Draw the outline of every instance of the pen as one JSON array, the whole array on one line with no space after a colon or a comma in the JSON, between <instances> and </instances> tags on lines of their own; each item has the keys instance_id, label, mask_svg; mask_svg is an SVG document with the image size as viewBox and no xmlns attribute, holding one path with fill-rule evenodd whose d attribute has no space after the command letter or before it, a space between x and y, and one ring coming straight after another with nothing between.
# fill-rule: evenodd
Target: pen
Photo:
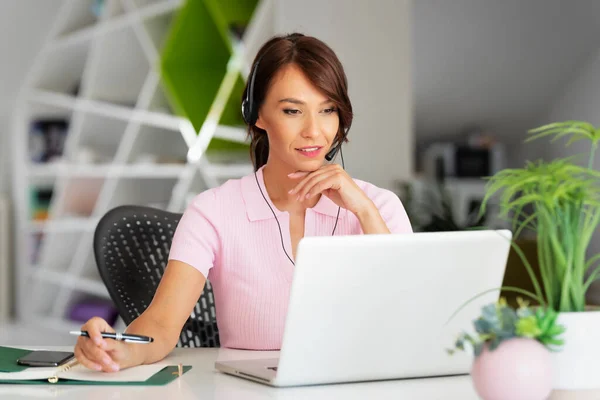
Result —
<instances>
[{"instance_id":1,"label":"pen","mask_svg":"<svg viewBox=\"0 0 600 400\"><path fill-rule=\"evenodd\" d=\"M137 335L131 334L102 332L101 335L104 338L119 340L130 343L147 344L153 342L153 338L146 336ZM71 331L69 334L79 336L89 337L88 331Z\"/></svg>"}]
</instances>

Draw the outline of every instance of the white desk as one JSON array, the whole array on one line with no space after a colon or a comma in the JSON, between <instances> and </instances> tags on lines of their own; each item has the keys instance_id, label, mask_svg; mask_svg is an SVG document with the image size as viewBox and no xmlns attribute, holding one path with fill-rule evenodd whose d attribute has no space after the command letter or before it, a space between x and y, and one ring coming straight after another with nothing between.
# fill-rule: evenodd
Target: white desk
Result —
<instances>
[{"instance_id":1,"label":"white desk","mask_svg":"<svg viewBox=\"0 0 600 400\"><path fill-rule=\"evenodd\" d=\"M273 358L278 352L255 352L226 349L175 349L168 358L175 364L193 365L193 368L178 379L164 386L59 386L50 384L38 385L0 385L0 399L41 399L45 398L102 400L119 399L141 399L145 400L162 399L242 400L273 399L315 400L326 399L362 400L367 399L407 399L414 400L445 399L478 400L469 376L401 380L286 388L275 388L220 373L214 369L214 361L249 358ZM554 392L550 400L600 400L600 391L582 391L580 392ZM73 347L51 346L43 348L70 351ZM23 346L14 346L22 348L38 349L41 347Z\"/></svg>"},{"instance_id":2,"label":"white desk","mask_svg":"<svg viewBox=\"0 0 600 400\"><path fill-rule=\"evenodd\" d=\"M194 367L178 379L164 386L55 386L51 384L41 385L0 385L0 399L23 398L46 398L103 400L116 399L141 399L145 400L162 399L244 400L265 399L292 399L297 400L342 399L346 400L363 399L448 399L473 400L478 399L468 376L387 381L381 382L356 383L286 388L273 388L262 384L223 374L215 370L214 364L217 359L222 360L246 358L272 358L278 352L253 352L225 349L175 349L168 359L175 364L180 363ZM72 350L68 347L45 347L47 349ZM28 346L16 346L23 348L33 348Z\"/></svg>"}]
</instances>

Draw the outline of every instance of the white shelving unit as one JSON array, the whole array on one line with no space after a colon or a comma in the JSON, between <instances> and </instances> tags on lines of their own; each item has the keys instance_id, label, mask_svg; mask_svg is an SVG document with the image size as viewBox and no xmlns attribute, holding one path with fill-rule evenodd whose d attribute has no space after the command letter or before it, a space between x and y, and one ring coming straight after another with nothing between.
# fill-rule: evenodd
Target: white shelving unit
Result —
<instances>
[{"instance_id":1,"label":"white shelving unit","mask_svg":"<svg viewBox=\"0 0 600 400\"><path fill-rule=\"evenodd\" d=\"M252 172L248 157L239 161L215 162L219 157L210 158L203 153L213 136L245 143L246 135L243 127L217 126L225 98L231 89L231 77L240 71L246 76L258 47L273 33L273 0L264 0L259 3L242 42L237 44L226 76L204 126L198 134L189 121L173 114L166 100L157 69L159 52L173 16L182 5L182 0L106 0L98 16L93 13L95 0L66 0L44 47L36 60L20 93L14 116L14 200L16 211L16 245L17 319L63 332L82 324L68 319L70 308L83 298L108 299L108 294L100 278L93 258L92 239L97 221L111 208L124 204L146 205L181 212L191 197L205 189ZM32 121L49 118L65 119L68 125L63 154L60 160L50 163L35 163L30 161L28 140ZM52 192L46 219L34 219L31 212L31 192L46 188Z\"/></svg>"}]
</instances>

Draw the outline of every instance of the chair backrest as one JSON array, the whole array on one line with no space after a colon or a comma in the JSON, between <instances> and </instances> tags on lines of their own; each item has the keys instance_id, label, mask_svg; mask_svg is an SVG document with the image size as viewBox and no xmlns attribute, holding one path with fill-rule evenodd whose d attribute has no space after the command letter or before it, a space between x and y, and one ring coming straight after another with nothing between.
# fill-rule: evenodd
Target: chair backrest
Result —
<instances>
[{"instance_id":1,"label":"chair backrest","mask_svg":"<svg viewBox=\"0 0 600 400\"><path fill-rule=\"evenodd\" d=\"M100 275L119 313L127 325L140 315L150 304L167 265L169 252L174 233L182 215L149 207L137 206L119 206L106 213L97 224L94 236L94 255ZM177 347L220 347L212 288L208 279L205 288L192 313L183 327Z\"/></svg>"}]
</instances>

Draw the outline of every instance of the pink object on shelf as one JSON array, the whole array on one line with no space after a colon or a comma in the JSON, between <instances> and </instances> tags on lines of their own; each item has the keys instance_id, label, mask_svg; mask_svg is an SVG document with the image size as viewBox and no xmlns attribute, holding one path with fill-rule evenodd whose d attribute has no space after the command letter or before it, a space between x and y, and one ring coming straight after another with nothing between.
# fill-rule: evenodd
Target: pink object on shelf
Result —
<instances>
[{"instance_id":1,"label":"pink object on shelf","mask_svg":"<svg viewBox=\"0 0 600 400\"><path fill-rule=\"evenodd\" d=\"M495 350L489 351L486 347L474 361L471 373L474 386L480 397L485 400L544 400L548 398L552 389L552 365L551 354L542 344L535 340L523 338L515 338L501 343Z\"/></svg>"}]
</instances>

